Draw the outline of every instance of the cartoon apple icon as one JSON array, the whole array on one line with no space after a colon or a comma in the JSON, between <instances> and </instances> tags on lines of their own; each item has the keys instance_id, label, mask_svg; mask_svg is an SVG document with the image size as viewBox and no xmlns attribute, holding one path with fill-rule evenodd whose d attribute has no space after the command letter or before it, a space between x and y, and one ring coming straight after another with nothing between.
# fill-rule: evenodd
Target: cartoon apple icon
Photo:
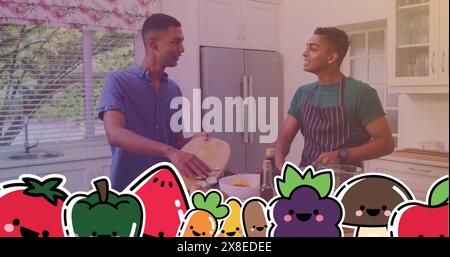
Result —
<instances>
[{"instance_id":1,"label":"cartoon apple icon","mask_svg":"<svg viewBox=\"0 0 450 257\"><path fill-rule=\"evenodd\" d=\"M428 192L427 203L416 201L409 201L400 205L395 209L389 224L390 235L397 237L448 237L449 225L449 204L448 200L449 190L449 181L448 176L445 176L436 181L431 187Z\"/></svg>"},{"instance_id":2,"label":"cartoon apple icon","mask_svg":"<svg viewBox=\"0 0 450 257\"><path fill-rule=\"evenodd\" d=\"M136 237L142 235L144 219L144 211L139 198L130 193L125 193L119 194L109 188L109 182L107 178L100 178L92 182L96 189L92 191L88 195L81 193L75 195L68 199L66 204L67 208L64 212L64 217L65 223L69 225L68 232L68 236L92 237Z\"/></svg>"}]
</instances>

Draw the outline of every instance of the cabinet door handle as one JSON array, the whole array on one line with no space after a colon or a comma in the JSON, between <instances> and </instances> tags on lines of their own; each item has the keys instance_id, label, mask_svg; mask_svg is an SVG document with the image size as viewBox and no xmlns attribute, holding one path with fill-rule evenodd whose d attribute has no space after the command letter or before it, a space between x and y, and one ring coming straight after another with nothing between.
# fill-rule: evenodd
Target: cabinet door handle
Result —
<instances>
[{"instance_id":1,"label":"cabinet door handle","mask_svg":"<svg viewBox=\"0 0 450 257\"><path fill-rule=\"evenodd\" d=\"M241 38L241 28L240 24L235 25L237 26L237 40L239 41Z\"/></svg>"},{"instance_id":2,"label":"cabinet door handle","mask_svg":"<svg viewBox=\"0 0 450 257\"><path fill-rule=\"evenodd\" d=\"M410 172L411 171L425 173L431 173L432 171L433 170L425 169L421 169L409 167Z\"/></svg>"},{"instance_id":3,"label":"cabinet door handle","mask_svg":"<svg viewBox=\"0 0 450 257\"><path fill-rule=\"evenodd\" d=\"M244 120L243 118L244 124L244 130L243 134L244 140L244 144L246 144L250 143L249 140L248 123L248 116L247 111L246 113L244 109ZM249 90L248 83L249 85L248 76L244 75L243 78L242 88L243 92L243 99L246 99L249 95Z\"/></svg>"},{"instance_id":4,"label":"cabinet door handle","mask_svg":"<svg viewBox=\"0 0 450 257\"><path fill-rule=\"evenodd\" d=\"M246 26L244 25L242 25L243 31L243 39L245 42L246 38Z\"/></svg>"},{"instance_id":5,"label":"cabinet door handle","mask_svg":"<svg viewBox=\"0 0 450 257\"><path fill-rule=\"evenodd\" d=\"M432 72L434 75L435 71L435 64L436 54L437 53L433 52L432 59Z\"/></svg>"},{"instance_id":6,"label":"cabinet door handle","mask_svg":"<svg viewBox=\"0 0 450 257\"><path fill-rule=\"evenodd\" d=\"M445 73L445 61L446 63L445 55L445 51L442 51L441 66L442 73Z\"/></svg>"},{"instance_id":7,"label":"cabinet door handle","mask_svg":"<svg viewBox=\"0 0 450 257\"><path fill-rule=\"evenodd\" d=\"M256 131L256 117L254 117L256 114L257 113L254 109L252 113L251 109L249 112L248 110L248 115L249 115L246 120L249 125L248 130L249 128L249 143L253 143L254 141L253 136L254 138L254 132L252 131ZM253 93L253 78L254 77L250 76L247 78L249 79L248 88L248 93L249 99L247 100L253 99L254 94ZM250 108L251 104L251 102L249 102L247 106L247 108ZM251 129L251 133L250 131Z\"/></svg>"}]
</instances>

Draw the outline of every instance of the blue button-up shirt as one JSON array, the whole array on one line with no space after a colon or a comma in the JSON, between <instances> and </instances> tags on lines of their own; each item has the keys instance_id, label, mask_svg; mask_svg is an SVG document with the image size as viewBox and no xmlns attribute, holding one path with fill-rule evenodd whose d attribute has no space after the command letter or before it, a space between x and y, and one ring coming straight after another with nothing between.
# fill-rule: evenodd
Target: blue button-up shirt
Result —
<instances>
[{"instance_id":1,"label":"blue button-up shirt","mask_svg":"<svg viewBox=\"0 0 450 257\"><path fill-rule=\"evenodd\" d=\"M160 87L157 93L153 83L149 78L149 72L139 65L134 64L128 70L116 71L108 74L105 81L99 108L99 116L103 121L103 116L106 111L115 110L122 112L125 119L125 128L141 136L175 147L176 145L176 133L171 130L170 123L171 116L181 109L170 109L170 102L174 97L181 96L181 91L177 84L173 81L169 79L166 73L163 74ZM116 190L121 191L127 186L141 173L151 166L159 162L168 161L166 158L155 156L147 156L133 153L119 147L111 146L112 156L112 164L110 175L112 186Z\"/></svg>"}]
</instances>

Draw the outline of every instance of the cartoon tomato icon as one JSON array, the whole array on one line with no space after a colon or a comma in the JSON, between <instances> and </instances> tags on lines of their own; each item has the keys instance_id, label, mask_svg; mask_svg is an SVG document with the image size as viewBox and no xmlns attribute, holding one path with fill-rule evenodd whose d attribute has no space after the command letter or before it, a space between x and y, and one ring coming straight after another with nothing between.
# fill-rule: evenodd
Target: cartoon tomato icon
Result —
<instances>
[{"instance_id":1,"label":"cartoon tomato icon","mask_svg":"<svg viewBox=\"0 0 450 257\"><path fill-rule=\"evenodd\" d=\"M65 177L58 175L47 176L42 179L36 176L30 175L23 175L19 180L6 182L0 185L0 237L64 237L61 215L61 212L64 200L67 198L68 191L62 187L65 181Z\"/></svg>"}]
</instances>

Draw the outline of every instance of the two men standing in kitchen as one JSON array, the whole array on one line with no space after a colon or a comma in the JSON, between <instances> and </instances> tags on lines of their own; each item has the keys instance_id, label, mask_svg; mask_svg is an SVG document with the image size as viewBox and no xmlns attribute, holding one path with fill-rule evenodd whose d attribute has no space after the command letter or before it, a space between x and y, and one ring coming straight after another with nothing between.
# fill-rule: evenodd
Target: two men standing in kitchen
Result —
<instances>
[{"instance_id":1,"label":"two men standing in kitchen","mask_svg":"<svg viewBox=\"0 0 450 257\"><path fill-rule=\"evenodd\" d=\"M170 161L183 173L190 177L206 176L209 172L209 168L196 156L179 150L192 138L185 138L182 132L175 133L170 126L171 116L179 110L169 108L172 99L181 95L181 91L177 84L168 78L165 68L176 66L179 58L184 51L183 44L184 37L182 31L180 22L173 17L163 14L154 14L147 18L142 27L142 34L145 50L144 60L141 65L134 64L126 70L112 72L106 77L99 107L99 117L103 120L107 138L112 150L112 164L110 175L112 186L116 190L121 191L140 174L154 164L164 161ZM206 138L205 134L197 134Z\"/></svg>"},{"instance_id":2,"label":"two men standing in kitchen","mask_svg":"<svg viewBox=\"0 0 450 257\"><path fill-rule=\"evenodd\" d=\"M107 138L112 150L112 165L110 176L113 188L120 192L142 172L158 162L170 161L184 174L190 177L207 176L210 170L201 160L194 155L179 150L192 138L185 138L182 132L174 132L170 126L171 116L180 110L170 108L171 99L181 96L181 91L177 84L168 78L165 68L176 66L179 58L184 51L183 44L184 39L180 22L173 17L163 14L152 14L143 24L142 33L145 49L145 56L141 65L134 64L126 70L112 72L106 77L99 107L99 117L103 120ZM304 70L316 74L319 81L299 87L293 98L285 122L275 144L276 150L275 160L278 168L282 167L294 138L300 129L304 137L305 143L300 166L346 163L361 166L363 160L377 158L393 151L394 143L383 109L375 89L364 83L344 76L339 69L349 46L347 33L335 28L317 28L304 51Z\"/></svg>"},{"instance_id":3,"label":"two men standing in kitchen","mask_svg":"<svg viewBox=\"0 0 450 257\"><path fill-rule=\"evenodd\" d=\"M307 43L306 48L303 53L304 61L303 69L318 76L318 81L299 87L292 99L284 124L275 144L276 152L275 156L277 168L281 169L290 150L291 144L300 129L304 137L304 147L299 167L310 165L317 167L335 164L350 164L362 167L362 161L376 158L391 153L394 148L394 143L390 129L388 125L382 105L378 97L376 90L367 84L349 77L345 77L341 72L341 65L349 46L349 39L347 34L342 30L332 27L318 27Z\"/></svg>"}]
</instances>

